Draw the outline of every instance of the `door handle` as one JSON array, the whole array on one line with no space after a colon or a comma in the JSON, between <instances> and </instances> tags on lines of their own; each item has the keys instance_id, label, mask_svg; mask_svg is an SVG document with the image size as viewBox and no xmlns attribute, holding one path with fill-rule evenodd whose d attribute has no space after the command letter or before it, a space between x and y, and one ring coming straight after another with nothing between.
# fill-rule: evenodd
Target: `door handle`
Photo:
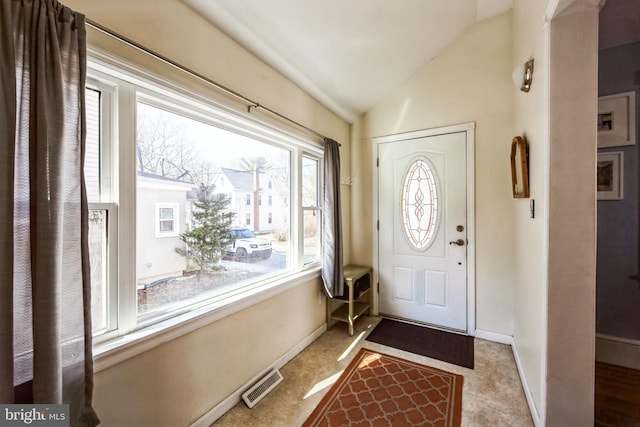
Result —
<instances>
[{"instance_id":1,"label":"door handle","mask_svg":"<svg viewBox=\"0 0 640 427\"><path fill-rule=\"evenodd\" d=\"M463 246L465 243L466 242L462 239L457 239L457 240L449 242L450 245Z\"/></svg>"}]
</instances>

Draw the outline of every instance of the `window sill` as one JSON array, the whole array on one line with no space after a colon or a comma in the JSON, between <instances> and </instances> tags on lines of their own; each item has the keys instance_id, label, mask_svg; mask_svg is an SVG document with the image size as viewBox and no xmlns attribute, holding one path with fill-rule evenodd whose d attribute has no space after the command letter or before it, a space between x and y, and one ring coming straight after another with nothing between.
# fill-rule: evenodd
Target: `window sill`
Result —
<instances>
[{"instance_id":1,"label":"window sill","mask_svg":"<svg viewBox=\"0 0 640 427\"><path fill-rule=\"evenodd\" d=\"M149 326L140 329L123 336L94 346L94 372L99 372L149 350L187 334L232 314L248 308L256 304L316 278L320 277L320 267L315 267L251 289L233 296L220 298L204 306Z\"/></svg>"}]
</instances>

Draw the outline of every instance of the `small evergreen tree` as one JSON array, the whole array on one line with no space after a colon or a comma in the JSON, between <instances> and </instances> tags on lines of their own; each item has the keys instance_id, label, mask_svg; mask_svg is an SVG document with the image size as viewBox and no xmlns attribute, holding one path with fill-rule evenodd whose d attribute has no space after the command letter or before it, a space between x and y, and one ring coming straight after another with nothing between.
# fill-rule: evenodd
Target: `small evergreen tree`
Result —
<instances>
[{"instance_id":1,"label":"small evergreen tree","mask_svg":"<svg viewBox=\"0 0 640 427\"><path fill-rule=\"evenodd\" d=\"M187 225L187 230L180 235L180 240L185 243L185 248L175 248L177 253L200 267L198 274L219 269L219 262L223 257L232 238L230 230L234 213L227 210L231 202L229 196L222 194L213 194L213 186L201 184L198 190L198 199L193 205L191 226Z\"/></svg>"}]
</instances>

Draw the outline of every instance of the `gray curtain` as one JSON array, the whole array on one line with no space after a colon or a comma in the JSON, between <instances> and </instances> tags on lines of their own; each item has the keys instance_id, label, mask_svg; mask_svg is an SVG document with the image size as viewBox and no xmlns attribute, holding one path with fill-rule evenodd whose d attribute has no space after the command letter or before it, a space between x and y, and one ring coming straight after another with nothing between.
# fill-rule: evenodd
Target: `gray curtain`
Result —
<instances>
[{"instance_id":1,"label":"gray curtain","mask_svg":"<svg viewBox=\"0 0 640 427\"><path fill-rule=\"evenodd\" d=\"M88 214L83 172L85 129L84 91L86 76L86 37L84 16L76 13L53 0L1 0L0 5L0 135L0 326L0 403L14 403L14 386L32 381L34 403L52 404L65 403L70 404L70 425L75 426L91 426L99 424L91 405L93 381L90 314L90 288L88 254Z\"/></svg>"},{"instance_id":2,"label":"gray curtain","mask_svg":"<svg viewBox=\"0 0 640 427\"><path fill-rule=\"evenodd\" d=\"M343 296L344 291L343 278L343 244L341 214L340 185L340 166L339 143L326 137L324 143L324 205L323 228L323 246L324 250L322 274L322 278L327 295L331 298L338 296Z\"/></svg>"}]
</instances>

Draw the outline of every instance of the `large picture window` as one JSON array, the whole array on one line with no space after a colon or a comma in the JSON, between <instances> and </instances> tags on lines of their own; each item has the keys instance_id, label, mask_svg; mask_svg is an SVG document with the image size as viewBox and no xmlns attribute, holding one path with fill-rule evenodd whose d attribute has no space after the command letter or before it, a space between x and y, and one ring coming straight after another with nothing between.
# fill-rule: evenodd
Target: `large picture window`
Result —
<instances>
[{"instance_id":1,"label":"large picture window","mask_svg":"<svg viewBox=\"0 0 640 427\"><path fill-rule=\"evenodd\" d=\"M87 91L87 158L85 170L91 213L90 237L93 292L94 333L98 343L188 311L194 305L201 307L210 300L221 301L228 296L236 297L246 290L285 278L320 263L318 238L321 210L318 200L319 169L322 152L320 146L262 126L174 89L170 90L119 70L111 76L109 67L101 63L93 68L90 63Z\"/></svg>"},{"instance_id":2,"label":"large picture window","mask_svg":"<svg viewBox=\"0 0 640 427\"><path fill-rule=\"evenodd\" d=\"M276 239L291 225L284 221L274 225L260 203L251 204L249 200L260 201L268 180L279 182L277 192L284 196L290 195L291 154L289 150L231 132L201 121L183 111L174 111L160 101L144 97L138 101L136 118L137 186L137 262L138 314L147 313L201 297L204 293L220 294L248 283L286 271L289 257L289 242ZM156 205L157 228L155 234L150 231L147 210ZM178 211L186 209L190 205L190 217L179 218ZM289 209L284 204L274 208L283 212ZM173 203L159 203L169 200Z\"/></svg>"}]
</instances>

